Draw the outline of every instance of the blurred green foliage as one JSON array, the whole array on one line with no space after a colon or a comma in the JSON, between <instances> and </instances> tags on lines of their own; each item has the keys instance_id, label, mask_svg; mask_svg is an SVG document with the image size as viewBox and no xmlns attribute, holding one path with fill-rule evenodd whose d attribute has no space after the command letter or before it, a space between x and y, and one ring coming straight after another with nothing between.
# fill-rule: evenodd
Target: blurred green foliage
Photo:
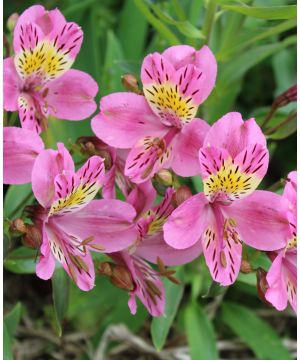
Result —
<instances>
[{"instance_id":1,"label":"blurred green foliage","mask_svg":"<svg viewBox=\"0 0 300 360\"><path fill-rule=\"evenodd\" d=\"M218 75L215 89L208 99L199 109L199 116L211 124L228 111L240 111L245 119L254 116L261 125L264 121L275 97L296 83L296 26L295 1L283 0L247 0L242 1L226 0L127 0L45 0L40 2L48 9L58 7L69 21L77 22L84 29L84 43L73 67L90 73L99 83L99 93L97 99L111 92L124 91L120 80L123 73L132 73L139 76L141 62L146 54L156 51L162 52L166 47L177 44L189 44L197 48L207 43L216 55L218 62ZM280 336L254 312L266 306L257 298L255 274L241 274L235 284L229 289L214 285L202 258L182 268L183 283L177 288L173 285L167 289L167 317L152 320L151 331L154 346L160 350L176 332L186 335L193 360L219 358L215 339L240 337L256 355L258 359L278 360L291 358L283 346L281 337L295 338L294 328L288 326ZM65 329L75 331L86 331L92 334L89 352L93 352L106 329L113 324L124 323L133 333L138 331L151 320L140 303L136 317L131 316L127 307L128 294L113 287L106 279L98 277L95 288L88 293L82 292L60 274L59 269L53 281L54 310L47 308L52 302L51 296L46 294L37 313L45 317L39 326L49 326L61 333ZM268 174L260 187L265 188L280 180L296 167L296 123L295 118L280 126L297 107L294 102L278 110L264 130L276 127L276 131L267 135L271 158ZM63 141L70 147L79 136L91 135L90 119L79 122L58 121L51 118L49 129L43 136L47 147L54 147L57 141ZM8 254L4 261L9 282L14 277L13 273L33 273L35 265L35 251L21 247L13 251L15 239L6 237ZM33 201L29 185L9 187L4 200L4 217L11 219L20 216L24 205ZM13 359L11 347L21 313L18 304L4 319L4 359ZM35 2L31 0L4 0L4 26L8 16L14 12L20 13ZM246 249L246 255L253 267L269 267L268 260L256 257ZM196 177L191 180L181 180L193 187L193 192L202 191L202 182ZM209 312L211 304L217 304L222 299L221 316ZM8 295L5 299L5 308L12 308ZM10 42L11 36L5 26L4 32ZM89 359L83 352L77 359ZM64 289L60 295L59 287Z\"/></svg>"}]
</instances>

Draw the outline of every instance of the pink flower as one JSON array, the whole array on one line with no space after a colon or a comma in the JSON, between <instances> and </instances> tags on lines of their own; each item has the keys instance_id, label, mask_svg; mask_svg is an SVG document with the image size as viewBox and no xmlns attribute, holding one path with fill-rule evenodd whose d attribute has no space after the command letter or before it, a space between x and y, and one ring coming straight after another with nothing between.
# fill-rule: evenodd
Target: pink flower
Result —
<instances>
[{"instance_id":1,"label":"pink flower","mask_svg":"<svg viewBox=\"0 0 300 360\"><path fill-rule=\"evenodd\" d=\"M136 300L136 296L139 298L152 316L161 316L164 314L165 302L165 291L159 274L154 270L144 261L140 258L134 255L129 255L127 252L124 251L116 253L110 255L114 261L118 264L125 266L130 273L133 284L133 289L129 292L130 296L128 303L130 310L133 315L136 314L137 307Z\"/></svg>"},{"instance_id":2,"label":"pink flower","mask_svg":"<svg viewBox=\"0 0 300 360\"><path fill-rule=\"evenodd\" d=\"M242 247L242 242L259 250L276 250L282 248L285 243L284 239L288 231L288 223L286 219L286 214L288 207L287 201L279 195L266 191L254 191L264 176L267 170L269 157L265 137L253 118L244 122L239 113L228 113L212 126L204 140L204 145L200 150L199 155L201 174L204 185L204 194L200 193L188 199L173 212L164 226L164 236L167 243L177 249L187 249L200 241L207 264L214 280L224 285L232 284L238 275L241 263Z\"/></svg>"},{"instance_id":3,"label":"pink flower","mask_svg":"<svg viewBox=\"0 0 300 360\"><path fill-rule=\"evenodd\" d=\"M101 112L92 121L92 128L96 135L108 144L117 148L131 149L126 162L125 173L133 182L140 183L150 179L159 169L171 167L179 176L194 176L199 172L198 151L203 143L203 139L210 126L202 120L195 118L198 107L208 96L212 90L215 83L217 68L215 57L207 46L197 51L191 47L183 45L169 48L162 54L155 53L147 56L143 61L141 75L143 86L144 96L131 93L115 93L102 98L100 105Z\"/></svg>"},{"instance_id":4,"label":"pink flower","mask_svg":"<svg viewBox=\"0 0 300 360\"><path fill-rule=\"evenodd\" d=\"M296 215L297 207L297 174L295 170L288 175L286 186L284 190L283 197L289 201L289 208L288 217L290 228L289 236L286 239L286 244L285 248L271 254L270 256L273 262L268 272L266 279L269 287L265 295L266 298L277 310L282 311L287 307L288 300L295 312L297 311L297 242L296 238L297 214Z\"/></svg>"},{"instance_id":5,"label":"pink flower","mask_svg":"<svg viewBox=\"0 0 300 360\"><path fill-rule=\"evenodd\" d=\"M35 161L32 173L32 187L36 198L41 206L31 209L33 221L40 229L43 235L43 240L41 248L41 256L36 269L37 275L43 279L49 279L53 273L56 259L61 264L81 290L90 290L94 283L94 267L89 250L107 252L115 252L129 247L138 235L131 221L137 215L132 206L118 200L93 200L103 182L104 172L103 159L97 156L92 157L75 173L74 164L70 155L62 144L58 144L58 152L50 149L41 152Z\"/></svg>"},{"instance_id":6,"label":"pink flower","mask_svg":"<svg viewBox=\"0 0 300 360\"><path fill-rule=\"evenodd\" d=\"M45 148L42 139L34 132L29 130L16 127L4 127L3 132L3 156L4 184L23 184L31 182L31 175L34 162L39 153Z\"/></svg>"},{"instance_id":7,"label":"pink flower","mask_svg":"<svg viewBox=\"0 0 300 360\"><path fill-rule=\"evenodd\" d=\"M13 44L15 55L4 60L4 109L8 111L18 111L22 127L39 133L47 128L47 119L48 115L67 120L81 120L91 115L96 109L96 105L93 99L97 93L98 87L95 81L87 74L78 70L69 70L73 63L80 49L83 37L82 31L78 25L72 22L68 23L58 9L47 11L40 5L36 5L27 9L19 18L14 31Z\"/></svg>"}]
</instances>

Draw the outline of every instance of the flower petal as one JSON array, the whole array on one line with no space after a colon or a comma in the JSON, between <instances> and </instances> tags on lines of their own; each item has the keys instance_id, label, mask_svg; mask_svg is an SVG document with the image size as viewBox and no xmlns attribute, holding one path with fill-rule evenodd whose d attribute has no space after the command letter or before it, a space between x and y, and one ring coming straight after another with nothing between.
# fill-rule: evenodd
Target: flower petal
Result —
<instances>
[{"instance_id":1,"label":"flower petal","mask_svg":"<svg viewBox=\"0 0 300 360\"><path fill-rule=\"evenodd\" d=\"M173 66L175 70L177 70L189 64L194 64L196 51L193 47L186 45L176 45L168 48L162 53L162 57L169 61Z\"/></svg>"},{"instance_id":2,"label":"flower petal","mask_svg":"<svg viewBox=\"0 0 300 360\"><path fill-rule=\"evenodd\" d=\"M55 267L55 259L53 255L52 254L49 244L48 236L44 226L43 227L43 242L41 248L41 255L39 260L36 266L36 275L40 278L44 280L47 280L51 278L53 274Z\"/></svg>"},{"instance_id":3,"label":"flower petal","mask_svg":"<svg viewBox=\"0 0 300 360\"><path fill-rule=\"evenodd\" d=\"M260 128L253 118L243 121L241 114L237 112L230 112L214 123L211 127L204 141L204 147L213 146L220 148L225 148L229 153L232 158L234 158L248 146L256 143L266 147L266 139Z\"/></svg>"},{"instance_id":4,"label":"flower petal","mask_svg":"<svg viewBox=\"0 0 300 360\"><path fill-rule=\"evenodd\" d=\"M153 186L151 181L147 181L143 183L138 185L137 185L132 189L130 193L126 198L126 202L127 202L132 205L135 209L138 217L142 216L146 211L148 211L154 202L156 197L156 192Z\"/></svg>"},{"instance_id":5,"label":"flower petal","mask_svg":"<svg viewBox=\"0 0 300 360\"><path fill-rule=\"evenodd\" d=\"M148 180L159 170L164 167L168 168L171 156L172 147L167 147L164 139L161 139L148 136L138 142L132 149L129 153L126 161L125 168L125 175L129 177L131 181L136 183L140 183L144 182Z\"/></svg>"},{"instance_id":6,"label":"flower petal","mask_svg":"<svg viewBox=\"0 0 300 360\"><path fill-rule=\"evenodd\" d=\"M101 112L92 119L92 128L95 134L103 141L112 146L119 148L130 148L136 144L138 140L139 140L147 135L152 136L163 136L168 130L153 113L147 103L147 102L143 96L132 93L127 93L116 93L103 97L100 102L100 106Z\"/></svg>"},{"instance_id":7,"label":"flower petal","mask_svg":"<svg viewBox=\"0 0 300 360\"><path fill-rule=\"evenodd\" d=\"M130 205L119 200L109 199L105 200L94 200L88 204L85 208L78 212L55 217L55 223L67 233L81 239L85 239L93 237L93 241L89 242L91 249L96 251L101 246L106 253L120 251L128 247L134 243L138 236L137 230L135 229L134 222L136 215L135 209Z\"/></svg>"},{"instance_id":8,"label":"flower petal","mask_svg":"<svg viewBox=\"0 0 300 360\"><path fill-rule=\"evenodd\" d=\"M193 196L184 202L177 208L172 213L163 227L164 234L164 238L168 245L176 249L185 249L192 246L200 240L203 233L206 228L211 214L210 207L203 193L198 194Z\"/></svg>"},{"instance_id":9,"label":"flower petal","mask_svg":"<svg viewBox=\"0 0 300 360\"><path fill-rule=\"evenodd\" d=\"M190 176L194 176L200 173L199 161L198 157L199 149L202 147L204 138L207 133L209 129L209 125L204 121L200 119L194 119L191 123L184 126L179 134L177 135L172 143L173 147L173 153L171 167L174 171L177 174L185 177Z\"/></svg>"},{"instance_id":10,"label":"flower petal","mask_svg":"<svg viewBox=\"0 0 300 360\"><path fill-rule=\"evenodd\" d=\"M258 250L273 251L285 247L287 238L289 237L290 232L289 223L286 215L288 210L288 203L283 197L271 192L259 190L244 198L234 202L227 206L223 206L222 210L227 214L227 217L233 219L237 226L237 230L242 240L248 245Z\"/></svg>"},{"instance_id":11,"label":"flower petal","mask_svg":"<svg viewBox=\"0 0 300 360\"><path fill-rule=\"evenodd\" d=\"M22 127L29 130L34 131L39 134L46 129L47 125L47 120L44 114L40 109L39 105L30 95L22 92L18 98L18 106L20 122Z\"/></svg>"},{"instance_id":12,"label":"flower petal","mask_svg":"<svg viewBox=\"0 0 300 360\"><path fill-rule=\"evenodd\" d=\"M72 120L81 120L89 117L97 108L94 98L98 91L98 85L92 77L86 73L78 70L71 69L64 74L59 78L49 83L48 87L48 92L46 96L46 100L49 105L49 111L51 115L59 119Z\"/></svg>"},{"instance_id":13,"label":"flower petal","mask_svg":"<svg viewBox=\"0 0 300 360\"><path fill-rule=\"evenodd\" d=\"M4 180L3 178L5 184L20 184L29 183L31 180L31 174L35 160L39 153L43 150L44 146L43 142L39 136L34 132L25 129L14 127L4 127L3 132L3 142Z\"/></svg>"},{"instance_id":14,"label":"flower petal","mask_svg":"<svg viewBox=\"0 0 300 360\"><path fill-rule=\"evenodd\" d=\"M57 175L63 172L63 170L69 170L74 173L74 164L72 158L69 153L66 149L63 144L58 144L58 151L50 149L45 150L41 151L37 157L33 167L32 174L32 186L33 192L36 198L41 205L45 208L51 205L55 195L55 185L54 180Z\"/></svg>"},{"instance_id":15,"label":"flower petal","mask_svg":"<svg viewBox=\"0 0 300 360\"><path fill-rule=\"evenodd\" d=\"M104 160L98 156L92 156L75 174L69 171L65 171L61 174L58 174L55 178L55 196L49 212L49 216L66 214L76 212L80 210L88 204L96 195L102 185L104 177Z\"/></svg>"},{"instance_id":16,"label":"flower petal","mask_svg":"<svg viewBox=\"0 0 300 360\"><path fill-rule=\"evenodd\" d=\"M3 106L6 111L16 111L18 108L18 97L20 93L19 89L21 85L21 81L16 71L15 65L12 57L4 59L3 64Z\"/></svg>"}]
</instances>

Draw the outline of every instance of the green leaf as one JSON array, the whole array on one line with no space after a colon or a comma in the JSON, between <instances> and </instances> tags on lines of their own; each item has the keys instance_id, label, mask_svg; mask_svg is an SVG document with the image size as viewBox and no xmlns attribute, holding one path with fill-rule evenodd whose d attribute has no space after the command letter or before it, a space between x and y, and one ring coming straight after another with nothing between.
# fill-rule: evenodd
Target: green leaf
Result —
<instances>
[{"instance_id":1,"label":"green leaf","mask_svg":"<svg viewBox=\"0 0 300 360\"><path fill-rule=\"evenodd\" d=\"M187 336L192 360L216 360L219 358L218 355L216 343L216 339L213 327L207 316L201 306L195 302L191 302L186 308L184 314L185 329Z\"/></svg>"},{"instance_id":2,"label":"green leaf","mask_svg":"<svg viewBox=\"0 0 300 360\"><path fill-rule=\"evenodd\" d=\"M35 269L36 265L35 260L37 256L37 252L36 250L25 247L22 246L14 250L10 253L8 255L4 260L4 268L14 273L23 274L31 274L35 273Z\"/></svg>"},{"instance_id":3,"label":"green leaf","mask_svg":"<svg viewBox=\"0 0 300 360\"><path fill-rule=\"evenodd\" d=\"M267 323L262 320L250 310L243 306L233 303L228 302L222 304L221 311L223 320L229 328L245 342L253 351L256 355L258 359L265 360L290 360L292 359L287 349L283 346L282 341L274 330Z\"/></svg>"},{"instance_id":4,"label":"green leaf","mask_svg":"<svg viewBox=\"0 0 300 360\"><path fill-rule=\"evenodd\" d=\"M148 23L143 15L141 16L140 12L135 5L133 1L126 1L120 17L120 21L118 31L118 37L122 46L125 56L127 60L133 60L140 61L143 53L146 38L147 34ZM134 24L134 26L131 25Z\"/></svg>"},{"instance_id":5,"label":"green leaf","mask_svg":"<svg viewBox=\"0 0 300 360\"><path fill-rule=\"evenodd\" d=\"M4 218L15 218L20 217L24 207L31 204L34 198L31 189L31 184L25 184L21 185L10 185L5 195L4 202Z\"/></svg>"},{"instance_id":6,"label":"green leaf","mask_svg":"<svg viewBox=\"0 0 300 360\"><path fill-rule=\"evenodd\" d=\"M3 356L4 360L14 360L13 357L11 339L6 325L4 321L3 328Z\"/></svg>"},{"instance_id":7,"label":"green leaf","mask_svg":"<svg viewBox=\"0 0 300 360\"><path fill-rule=\"evenodd\" d=\"M223 5L223 9L227 9L228 10L237 12L248 16L262 19L273 20L289 19L296 18L297 14L297 9L296 5L283 6L265 7L252 7L244 5L245 6L231 5Z\"/></svg>"},{"instance_id":8,"label":"green leaf","mask_svg":"<svg viewBox=\"0 0 300 360\"><path fill-rule=\"evenodd\" d=\"M64 269L61 267L56 269L52 278L52 293L54 309L55 316L58 329L58 335L61 336L62 334L62 321L63 321L68 309L69 297L69 281L70 283L69 277Z\"/></svg>"},{"instance_id":9,"label":"green leaf","mask_svg":"<svg viewBox=\"0 0 300 360\"><path fill-rule=\"evenodd\" d=\"M168 41L170 45L179 45L180 41L172 31L158 19L153 15L149 8L146 4L144 0L133 0L140 11L145 17L147 20L161 35L163 37Z\"/></svg>"},{"instance_id":10,"label":"green leaf","mask_svg":"<svg viewBox=\"0 0 300 360\"><path fill-rule=\"evenodd\" d=\"M4 321L10 336L12 339L15 335L17 330L17 327L21 317L22 307L21 303L17 303L13 309L8 313L4 316Z\"/></svg>"},{"instance_id":11,"label":"green leaf","mask_svg":"<svg viewBox=\"0 0 300 360\"><path fill-rule=\"evenodd\" d=\"M207 292L207 293L202 296L204 298L213 298L217 296L222 294L227 291L228 287L224 286L222 286L218 283L214 281L212 281L212 282Z\"/></svg>"},{"instance_id":12,"label":"green leaf","mask_svg":"<svg viewBox=\"0 0 300 360\"><path fill-rule=\"evenodd\" d=\"M204 38L204 37L203 33L188 21L179 21L175 20L169 15L162 11L159 6L152 3L148 2L151 7L157 16L164 22L168 24L174 25L182 34L187 36L191 38L199 38L197 39Z\"/></svg>"},{"instance_id":13,"label":"green leaf","mask_svg":"<svg viewBox=\"0 0 300 360\"><path fill-rule=\"evenodd\" d=\"M183 282L179 286L173 283L167 279L163 279L166 295L165 311L165 315L160 317L153 317L151 324L151 334L153 343L156 349L160 351L163 347L167 338L168 334L178 310L179 305L182 298L184 289L182 272L180 271L176 273L176 277Z\"/></svg>"},{"instance_id":14,"label":"green leaf","mask_svg":"<svg viewBox=\"0 0 300 360\"><path fill-rule=\"evenodd\" d=\"M199 193L203 191L203 183L200 176L195 176L191 178L196 191L198 192L196 193Z\"/></svg>"}]
</instances>

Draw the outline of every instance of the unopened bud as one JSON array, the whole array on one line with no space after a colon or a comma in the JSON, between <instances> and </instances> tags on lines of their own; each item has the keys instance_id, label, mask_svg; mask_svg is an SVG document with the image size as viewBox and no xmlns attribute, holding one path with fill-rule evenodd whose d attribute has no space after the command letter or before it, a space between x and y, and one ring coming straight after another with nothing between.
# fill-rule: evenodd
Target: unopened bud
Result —
<instances>
[{"instance_id":1,"label":"unopened bud","mask_svg":"<svg viewBox=\"0 0 300 360\"><path fill-rule=\"evenodd\" d=\"M257 282L257 291L260 298L264 303L269 304L265 297L265 294L268 289L268 285L267 283L266 276L267 274L265 270L261 268L259 268L256 270Z\"/></svg>"},{"instance_id":2,"label":"unopened bud","mask_svg":"<svg viewBox=\"0 0 300 360\"><path fill-rule=\"evenodd\" d=\"M158 182L165 186L171 186L173 183L173 177L172 172L166 169L162 169L156 173L155 178Z\"/></svg>"},{"instance_id":3,"label":"unopened bud","mask_svg":"<svg viewBox=\"0 0 300 360\"><path fill-rule=\"evenodd\" d=\"M39 249L42 243L42 235L39 229L32 225L27 225L26 228L27 230L23 240L24 245L30 248L37 249Z\"/></svg>"},{"instance_id":4,"label":"unopened bud","mask_svg":"<svg viewBox=\"0 0 300 360\"><path fill-rule=\"evenodd\" d=\"M132 277L130 271L124 266L120 265L116 265L113 269L113 273L111 279L112 284L121 289L123 289L127 291L131 291L134 289L134 285Z\"/></svg>"},{"instance_id":5,"label":"unopened bud","mask_svg":"<svg viewBox=\"0 0 300 360\"><path fill-rule=\"evenodd\" d=\"M126 90L139 94L140 92L139 88L138 87L138 81L136 77L132 74L126 74L122 76L121 80L122 84Z\"/></svg>"},{"instance_id":6,"label":"unopened bud","mask_svg":"<svg viewBox=\"0 0 300 360\"><path fill-rule=\"evenodd\" d=\"M242 260L241 265L240 271L245 274L247 274L253 272L253 270L250 264L247 260Z\"/></svg>"},{"instance_id":7,"label":"unopened bud","mask_svg":"<svg viewBox=\"0 0 300 360\"><path fill-rule=\"evenodd\" d=\"M23 220L21 219L16 219L14 220L13 220L10 226L10 231L14 233L18 233L25 234L27 232L27 228Z\"/></svg>"},{"instance_id":8,"label":"unopened bud","mask_svg":"<svg viewBox=\"0 0 300 360\"><path fill-rule=\"evenodd\" d=\"M174 193L174 198L176 205L177 207L185 201L192 196L192 193L188 186L184 185L182 185L177 189L175 195Z\"/></svg>"},{"instance_id":9,"label":"unopened bud","mask_svg":"<svg viewBox=\"0 0 300 360\"><path fill-rule=\"evenodd\" d=\"M98 269L99 273L106 276L111 277L113 272L112 271L112 264L108 262L103 262L99 264L99 268Z\"/></svg>"},{"instance_id":10,"label":"unopened bud","mask_svg":"<svg viewBox=\"0 0 300 360\"><path fill-rule=\"evenodd\" d=\"M7 21L7 29L11 32L13 32L14 29L18 20L19 16L17 13L14 13L10 15Z\"/></svg>"}]
</instances>

